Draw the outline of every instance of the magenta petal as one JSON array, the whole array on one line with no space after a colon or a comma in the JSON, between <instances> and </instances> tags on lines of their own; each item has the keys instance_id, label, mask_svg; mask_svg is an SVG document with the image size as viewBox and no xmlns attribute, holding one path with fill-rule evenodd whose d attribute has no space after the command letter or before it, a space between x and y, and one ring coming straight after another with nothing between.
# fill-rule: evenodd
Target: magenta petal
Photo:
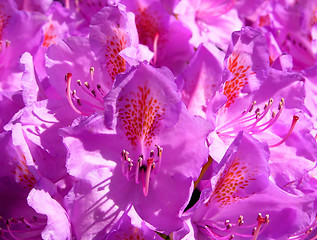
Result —
<instances>
[{"instance_id":1,"label":"magenta petal","mask_svg":"<svg viewBox=\"0 0 317 240\"><path fill-rule=\"evenodd\" d=\"M222 67L220 62L217 59L204 45L200 45L195 54L193 58L187 67L183 72L182 77L184 80L184 86L182 90L182 99L190 113L205 117L205 115L208 103L212 97L216 94L216 90L220 87Z\"/></svg>"},{"instance_id":2,"label":"magenta petal","mask_svg":"<svg viewBox=\"0 0 317 240\"><path fill-rule=\"evenodd\" d=\"M191 222L189 226L192 224L196 238L201 239L215 238L216 239L226 239L233 235L242 240L247 239L252 239L254 235L258 239L288 239L288 237L302 234L305 238L309 233L308 229L314 220L315 214L314 206L315 196L306 196L298 197L284 192L269 180L269 171L268 166L269 153L267 145L258 141L247 134L241 132L230 146L223 159L218 166L213 170L217 171L221 169L217 176L213 177L212 182L214 182L214 189L207 189L202 192L200 201L189 211L188 215L183 217L187 219L191 215ZM184 226L183 231L179 231L179 234L187 234L186 226Z\"/></svg>"},{"instance_id":3,"label":"magenta petal","mask_svg":"<svg viewBox=\"0 0 317 240\"><path fill-rule=\"evenodd\" d=\"M120 8L124 7L120 5L116 7L105 7L92 18L90 28L90 34L89 38L91 46L103 69L107 70L108 73L112 80L114 80L116 75L125 71L128 67L127 62L118 54L124 49L131 46L136 47L138 46L138 37L134 19L131 13L128 13Z\"/></svg>"},{"instance_id":4,"label":"magenta petal","mask_svg":"<svg viewBox=\"0 0 317 240\"><path fill-rule=\"evenodd\" d=\"M133 204L137 212L141 218L148 222L155 227L157 231L163 232L169 234L176 229L181 228L183 223L180 217L189 199L189 190L191 191L192 187L193 187L191 178L186 178L182 175L177 173L172 175L167 173L165 174L163 173L158 175L156 182L150 183L154 185L151 188L148 196L143 196L143 193L136 194L134 199Z\"/></svg>"},{"instance_id":5,"label":"magenta petal","mask_svg":"<svg viewBox=\"0 0 317 240\"><path fill-rule=\"evenodd\" d=\"M136 211L144 220L158 230L168 234L182 226L181 214L188 202L192 191L193 181L198 178L202 166L208 159L208 150L205 144L206 137L210 130L210 125L203 119L190 115L182 103L171 73L167 68L158 69L142 63L116 80L114 88L105 98L105 114L97 113L85 119L77 120L72 126L62 130L62 135L69 152L67 167L71 175L81 179L69 195L68 208L76 226L79 235L93 236L95 229L101 231L97 237L110 231L112 226L116 224L120 216L132 204ZM85 215L86 230L80 229L82 224L78 216ZM94 223L95 215L102 217L106 223ZM162 198L163 193L168 193L170 201Z\"/></svg>"},{"instance_id":6,"label":"magenta petal","mask_svg":"<svg viewBox=\"0 0 317 240\"><path fill-rule=\"evenodd\" d=\"M38 213L43 214L47 216L47 225L43 230L41 235L43 239L66 239L71 240L71 226L66 212L58 202L52 198L48 193L43 190L37 190L33 189L29 194L27 199L29 205L35 209Z\"/></svg>"}]
</instances>

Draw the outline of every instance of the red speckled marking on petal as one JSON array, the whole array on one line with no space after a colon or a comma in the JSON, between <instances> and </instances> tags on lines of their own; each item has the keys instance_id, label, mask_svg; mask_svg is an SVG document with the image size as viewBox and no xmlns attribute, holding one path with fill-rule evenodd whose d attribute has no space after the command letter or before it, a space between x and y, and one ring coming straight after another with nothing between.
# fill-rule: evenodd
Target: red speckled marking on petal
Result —
<instances>
[{"instance_id":1,"label":"red speckled marking on petal","mask_svg":"<svg viewBox=\"0 0 317 240\"><path fill-rule=\"evenodd\" d=\"M19 183L25 188L33 188L36 183L36 180L33 175L28 169L26 162L26 159L24 155L22 155L22 159L19 159L19 163L17 167L13 170L12 171L13 175L14 173L16 178L17 183Z\"/></svg>"},{"instance_id":2,"label":"red speckled marking on petal","mask_svg":"<svg viewBox=\"0 0 317 240\"><path fill-rule=\"evenodd\" d=\"M0 4L0 40L3 40L3 31L6 27L8 24L8 22L11 16L7 15L5 11L5 8L3 4Z\"/></svg>"},{"instance_id":3,"label":"red speckled marking on petal","mask_svg":"<svg viewBox=\"0 0 317 240\"><path fill-rule=\"evenodd\" d=\"M312 28L317 22L317 5L312 9L312 13L311 16L309 20L310 27Z\"/></svg>"},{"instance_id":4,"label":"red speckled marking on petal","mask_svg":"<svg viewBox=\"0 0 317 240\"><path fill-rule=\"evenodd\" d=\"M148 45L152 47L155 37L159 32L162 36L160 29L162 24L157 12L149 12L148 10L139 8L136 12L135 15L135 20L139 36L139 40L141 44Z\"/></svg>"},{"instance_id":5,"label":"red speckled marking on petal","mask_svg":"<svg viewBox=\"0 0 317 240\"><path fill-rule=\"evenodd\" d=\"M251 72L251 66L246 64L245 60L243 59L239 53L235 52L234 52L229 56L228 61L228 70L233 74L233 78L232 79L225 82L224 90L223 94L227 96L227 101L225 105L225 108L229 108L230 106L240 94L243 87L247 84L248 84L248 79L251 74L256 74L253 72Z\"/></svg>"},{"instance_id":6,"label":"red speckled marking on petal","mask_svg":"<svg viewBox=\"0 0 317 240\"><path fill-rule=\"evenodd\" d=\"M44 27L44 38L43 45L44 47L48 47L52 44L56 43L57 34L56 33L56 29L53 24L54 23L48 22Z\"/></svg>"},{"instance_id":7,"label":"red speckled marking on petal","mask_svg":"<svg viewBox=\"0 0 317 240\"><path fill-rule=\"evenodd\" d=\"M158 100L154 95L152 91L146 85L143 87L138 87L136 92L130 92L123 95L123 97L119 98L117 107L118 111L118 118L121 122L125 134L133 146L136 146L138 142L142 141L144 144L144 146L150 146L158 131L159 131L160 123L165 113L164 107Z\"/></svg>"},{"instance_id":8,"label":"red speckled marking on petal","mask_svg":"<svg viewBox=\"0 0 317 240\"><path fill-rule=\"evenodd\" d=\"M126 62L119 54L119 52L123 50L126 46L127 42L125 33L121 32L123 31L119 29L114 29L114 35L110 36L107 36L107 39L105 43L106 47L105 61L107 70L112 79L114 80L116 75L119 73L124 72L126 69Z\"/></svg>"},{"instance_id":9,"label":"red speckled marking on petal","mask_svg":"<svg viewBox=\"0 0 317 240\"><path fill-rule=\"evenodd\" d=\"M211 201L217 202L221 207L228 205L237 201L241 199L248 198L246 197L241 197L237 195L238 191L243 189L248 186L250 182L255 180L254 177L258 170L254 169L250 169L248 165L241 162L239 158L235 158L229 166L225 168L225 169L221 174L210 199L207 204Z\"/></svg>"}]
</instances>

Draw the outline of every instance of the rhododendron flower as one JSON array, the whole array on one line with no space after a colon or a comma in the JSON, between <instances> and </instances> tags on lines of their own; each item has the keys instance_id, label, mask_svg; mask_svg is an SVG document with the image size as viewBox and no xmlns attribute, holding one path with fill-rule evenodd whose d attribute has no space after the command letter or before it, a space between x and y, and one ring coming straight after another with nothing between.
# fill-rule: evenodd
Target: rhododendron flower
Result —
<instances>
[{"instance_id":1,"label":"rhododendron flower","mask_svg":"<svg viewBox=\"0 0 317 240\"><path fill-rule=\"evenodd\" d=\"M139 37L140 44L146 45L154 54L150 64L159 67L166 66L177 76L182 71L186 65L186 62L189 61L193 54L193 47L189 44L189 40L191 37L191 33L173 14L169 12L161 1L154 0L144 1L128 1L122 0L121 2L127 6L127 10L133 12L135 15L135 21Z\"/></svg>"},{"instance_id":2,"label":"rhododendron flower","mask_svg":"<svg viewBox=\"0 0 317 240\"><path fill-rule=\"evenodd\" d=\"M125 72L132 65L139 60L144 60L149 52L147 52L143 55L138 53L138 45L137 34L132 16L117 7L106 7L95 15L92 19L91 23L89 40L82 37L71 37L56 45L52 45L48 50L46 63L48 76L50 80L51 85L55 87L60 95L67 98L69 103L76 113L82 115L88 115L96 111L103 110L103 98L109 91L117 74ZM136 50L127 52L122 58L121 52L129 49L127 48ZM129 58L137 58L129 64ZM65 97L65 86L67 90Z\"/></svg>"},{"instance_id":3,"label":"rhododendron flower","mask_svg":"<svg viewBox=\"0 0 317 240\"><path fill-rule=\"evenodd\" d=\"M270 67L266 43L262 34L250 28L247 28L233 34L233 49L229 48L225 60L225 68L223 74L223 88L218 89L227 99L220 109L212 106L212 99L207 117L215 121L215 131L209 136L210 148L210 153L214 160L219 161L222 157L227 148L239 131L245 131L262 141L268 142L272 154L270 162L272 177L277 185L285 190L292 191L289 184L298 183L307 171L313 167L316 160L317 149L315 141L309 133L312 125L305 115L306 109L304 102L305 95L303 77L293 72L283 71L282 62L272 64L275 68ZM305 145L297 145L296 141L305 142ZM279 173L282 166L284 173Z\"/></svg>"},{"instance_id":4,"label":"rhododendron flower","mask_svg":"<svg viewBox=\"0 0 317 240\"><path fill-rule=\"evenodd\" d=\"M190 217L193 226L194 234L197 239L286 239L291 236L295 237L289 239L302 239L310 234L308 230L315 219L315 211L313 207L315 199L314 197L308 197L301 198L290 195L276 187L269 179L269 167L268 162L270 153L267 144L259 142L247 134L240 132L237 137L231 145L220 163L215 170L215 176L211 179L213 187L212 190L204 190L199 201L183 218ZM186 233L186 228L178 233L182 234ZM299 232L304 232L299 234L300 238L296 237Z\"/></svg>"},{"instance_id":5,"label":"rhododendron flower","mask_svg":"<svg viewBox=\"0 0 317 240\"><path fill-rule=\"evenodd\" d=\"M236 1L228 0L223 1L205 0L195 1L187 0L183 0L178 3L175 7L174 12L177 16L185 25L189 27L193 35L190 41L197 48L201 43L206 42L211 42L220 48L225 50L230 40L230 36L233 31L239 30L242 26L242 21L238 18L237 11L233 7Z\"/></svg>"},{"instance_id":6,"label":"rhododendron flower","mask_svg":"<svg viewBox=\"0 0 317 240\"><path fill-rule=\"evenodd\" d=\"M68 198L68 211L72 218L77 237L90 238L98 233L109 231L122 212L132 205L143 220L151 224L156 230L168 233L181 227L182 222L179 216L189 200L194 180L198 178L200 168L207 159L207 149L205 145L205 139L210 127L208 123L202 119L194 117L188 114L180 100L171 72L166 69L156 69L148 65L140 64L116 83L115 87L108 95L105 100L105 114L97 113L71 127L63 130L64 141L70 152L67 165L69 173L82 180L73 189ZM170 196L167 200L161 196L166 193ZM95 222L96 217L101 221ZM183 129L189 130L183 133Z\"/></svg>"},{"instance_id":7,"label":"rhododendron flower","mask_svg":"<svg viewBox=\"0 0 317 240\"><path fill-rule=\"evenodd\" d=\"M0 239L24 240L29 239L60 240L69 239L145 239L286 240L317 240L317 104L316 99L317 5L315 0L136 0L1 0L0 6Z\"/></svg>"},{"instance_id":8,"label":"rhododendron flower","mask_svg":"<svg viewBox=\"0 0 317 240\"><path fill-rule=\"evenodd\" d=\"M15 4L12 0L8 0L0 3L0 17L1 21L0 30L0 67L1 71L0 76L1 77L0 86L1 90L5 90L16 91L21 89L20 75L22 74L18 64L18 60L24 52L28 51L34 54L39 47L42 35L41 32L41 27L46 20L44 15L34 12L30 12L18 11ZM32 42L27 40L32 38Z\"/></svg>"},{"instance_id":9,"label":"rhododendron flower","mask_svg":"<svg viewBox=\"0 0 317 240\"><path fill-rule=\"evenodd\" d=\"M23 136L21 125L17 124L10 131L0 134L1 148L1 160L0 183L1 191L5 195L1 194L0 221L1 230L0 237L4 239L23 239L28 238L41 239L41 235L43 239L54 238L70 239L71 230L69 222L65 211L62 207L59 202L52 198L51 195L57 196L56 187L47 178L43 177L44 173L33 161L39 160L40 155L35 153L32 155L26 141Z\"/></svg>"}]
</instances>

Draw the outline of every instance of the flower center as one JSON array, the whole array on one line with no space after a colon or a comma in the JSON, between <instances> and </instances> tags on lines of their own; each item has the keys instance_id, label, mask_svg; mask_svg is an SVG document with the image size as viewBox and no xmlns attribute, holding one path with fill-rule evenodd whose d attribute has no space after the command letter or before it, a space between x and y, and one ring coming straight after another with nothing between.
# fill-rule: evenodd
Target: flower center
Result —
<instances>
[{"instance_id":1,"label":"flower center","mask_svg":"<svg viewBox=\"0 0 317 240\"><path fill-rule=\"evenodd\" d=\"M138 160L132 160L129 156L129 152L123 150L121 154L122 170L123 175L130 181L134 177L136 185L142 182L143 188L143 192L144 196L148 196L150 177L151 179L151 173L157 174L160 168L162 157L163 148L156 145L156 155L152 149L149 156L145 161L143 153L139 156Z\"/></svg>"},{"instance_id":2,"label":"flower center","mask_svg":"<svg viewBox=\"0 0 317 240\"><path fill-rule=\"evenodd\" d=\"M76 81L77 85L76 89L71 90L71 86L72 74L70 73L66 74L65 78L67 86L66 90L67 96L68 101L70 105L76 113L87 116L96 111L104 109L103 102L103 98L105 94L103 87L94 80L94 69L92 66L90 69L90 77L89 81L82 83L81 79Z\"/></svg>"}]
</instances>

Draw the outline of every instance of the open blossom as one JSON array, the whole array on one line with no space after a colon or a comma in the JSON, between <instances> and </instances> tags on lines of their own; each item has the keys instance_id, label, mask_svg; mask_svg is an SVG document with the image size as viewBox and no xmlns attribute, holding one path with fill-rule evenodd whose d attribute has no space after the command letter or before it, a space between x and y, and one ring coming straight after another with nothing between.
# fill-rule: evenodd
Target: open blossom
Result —
<instances>
[{"instance_id":1,"label":"open blossom","mask_svg":"<svg viewBox=\"0 0 317 240\"><path fill-rule=\"evenodd\" d=\"M82 37L73 36L66 39L56 45L49 47L46 60L47 73L51 84L62 98L67 99L70 105L76 113L83 115L87 115L104 109L103 102L103 98L110 90L117 74L127 71L131 65L128 63L136 64L138 57L142 60L146 59L147 51L144 56L137 51L143 51L138 48L138 40L133 18L118 7L106 7L93 17L91 22L89 39ZM137 58L131 63L128 58L129 58ZM126 51L123 58L122 51ZM65 95L65 87L67 90Z\"/></svg>"},{"instance_id":2,"label":"open blossom","mask_svg":"<svg viewBox=\"0 0 317 240\"><path fill-rule=\"evenodd\" d=\"M316 8L317 6L315 1L268 1L257 5L258 9L248 16L243 16L249 20L249 25L255 28L260 27L265 28L270 36L271 40L269 41L275 41L276 49L279 53L277 56L272 55L273 59L286 52L292 56L294 65L294 70L299 71L314 65L316 61L316 49L314 46L314 42L316 41L316 37L314 33L316 26Z\"/></svg>"},{"instance_id":3,"label":"open blossom","mask_svg":"<svg viewBox=\"0 0 317 240\"><path fill-rule=\"evenodd\" d=\"M0 225L1 226L0 237L4 239L23 239L27 238L38 239L45 238L43 239L55 238L70 239L70 225L64 210L58 201L51 197L51 195L57 196L56 186L45 177L41 168L34 162L42 157L34 152L32 155L26 140L24 139L21 124L16 124L11 131L5 132L0 134L1 147L1 163L2 167L0 173L1 185L0 183L1 190Z\"/></svg>"},{"instance_id":4,"label":"open blossom","mask_svg":"<svg viewBox=\"0 0 317 240\"><path fill-rule=\"evenodd\" d=\"M151 60L151 64L157 67L167 66L176 76L182 71L186 65L186 62L189 61L193 54L194 50L193 46L190 45L189 41L191 37L191 32L184 24L177 19L173 13L169 12L168 8L172 6L167 6L161 1L156 0L144 1L139 0L137 1L130 1L122 0L121 2L127 6L127 11L131 11L135 16L135 21L138 33L140 43L148 47L154 54L153 58Z\"/></svg>"},{"instance_id":5,"label":"open blossom","mask_svg":"<svg viewBox=\"0 0 317 240\"><path fill-rule=\"evenodd\" d=\"M192 33L191 44L197 47L202 43L210 42L214 44L225 51L230 40L231 32L239 30L242 26L242 21L238 18L237 11L232 7L235 5L235 1L229 0L222 1L210 0L201 0L197 1L187 0L183 0L178 3L175 7L174 12L180 20L187 26L188 26Z\"/></svg>"},{"instance_id":6,"label":"open blossom","mask_svg":"<svg viewBox=\"0 0 317 240\"><path fill-rule=\"evenodd\" d=\"M105 99L105 114L98 113L70 128L66 128L63 132L64 141L70 152L67 165L69 173L82 180L72 189L72 194L68 196L68 210L72 218L77 237L88 238L96 235L96 231L107 232L129 206L133 205L136 211L143 220L149 223L158 231L169 233L181 227L182 223L180 215L188 202L191 192L193 181L198 178L200 168L207 159L207 149L204 142L209 130L209 124L202 119L196 118L188 114L180 100L171 72L166 69L156 69L148 65L141 64L123 77ZM162 197L163 193L168 193L168 199ZM94 222L96 217L100 218L100 222ZM195 142L190 141L195 138Z\"/></svg>"},{"instance_id":7,"label":"open blossom","mask_svg":"<svg viewBox=\"0 0 317 240\"><path fill-rule=\"evenodd\" d=\"M173 239L178 240L317 240L317 109L316 94L317 8L316 1L307 0L73 0L1 0L0 6L0 239L28 240L32 239L61 240Z\"/></svg>"},{"instance_id":8,"label":"open blossom","mask_svg":"<svg viewBox=\"0 0 317 240\"><path fill-rule=\"evenodd\" d=\"M313 196L297 197L286 193L275 186L269 179L269 167L268 162L270 153L267 144L259 142L247 134L240 132L237 137L231 145L220 163L215 169L215 176L211 179L213 188L202 192L200 201L187 213L185 213L184 218L189 217L193 233L189 233L199 239L286 239L303 239L309 235L311 225L315 223L315 211L313 207L315 199ZM189 230L179 231L177 239Z\"/></svg>"},{"instance_id":9,"label":"open blossom","mask_svg":"<svg viewBox=\"0 0 317 240\"><path fill-rule=\"evenodd\" d=\"M233 33L232 42L227 52L224 63L223 77L219 72L221 67L215 49L200 46L194 58L182 75L182 83L179 84L182 92L183 100L189 111L202 116L213 122L215 129L208 137L210 155L217 163L223 157L228 147L240 131L248 132L257 139L268 143L271 151L270 163L271 178L277 186L288 192L300 195L303 195L297 188L303 178L315 165L317 150L316 140L310 134L313 124L304 114L308 111L304 105L305 91L304 78L299 74L291 72L292 64L288 62L287 56L278 58L270 66L269 55L266 46L266 41L262 33L250 28L245 28L240 31ZM298 141L306 144L298 145ZM208 66L207 62L213 64Z\"/></svg>"},{"instance_id":10,"label":"open blossom","mask_svg":"<svg viewBox=\"0 0 317 240\"><path fill-rule=\"evenodd\" d=\"M46 20L44 15L36 12L26 12L17 10L15 3L10 0L0 3L0 17L1 21L0 30L0 67L1 71L0 75L1 77L0 86L1 90L14 91L21 89L20 76L22 74L18 64L18 60L23 53L27 51L34 54L39 47L41 40L41 27ZM32 37L33 41L27 41ZM19 35L19 37L15 36Z\"/></svg>"}]
</instances>

